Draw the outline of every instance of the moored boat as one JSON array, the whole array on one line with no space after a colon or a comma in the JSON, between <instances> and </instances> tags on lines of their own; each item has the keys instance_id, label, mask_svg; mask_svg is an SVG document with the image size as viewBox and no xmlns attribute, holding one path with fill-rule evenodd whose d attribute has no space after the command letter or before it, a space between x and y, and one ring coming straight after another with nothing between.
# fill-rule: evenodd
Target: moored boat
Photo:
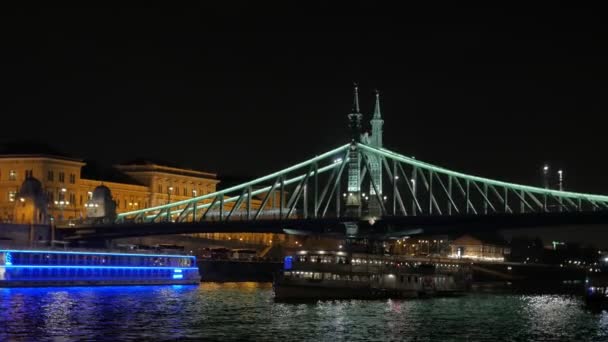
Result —
<instances>
[{"instance_id":1,"label":"moored boat","mask_svg":"<svg viewBox=\"0 0 608 342\"><path fill-rule=\"evenodd\" d=\"M154 254L141 252L133 253L123 253L65 250L40 250L0 249L0 287L61 286L106 285L149 285L172 284L197 284L201 281L195 257L190 255L162 254Z\"/></svg>"},{"instance_id":2,"label":"moored boat","mask_svg":"<svg viewBox=\"0 0 608 342\"><path fill-rule=\"evenodd\" d=\"M604 308L608 308L608 256L602 256L599 261L599 266L590 268L585 281L585 291L584 298L586 303L591 306L598 306Z\"/></svg>"},{"instance_id":3,"label":"moored boat","mask_svg":"<svg viewBox=\"0 0 608 342\"><path fill-rule=\"evenodd\" d=\"M387 256L359 253L316 251L301 251L295 255L285 257L283 269L275 277L273 285L276 300L337 299L409 298L414 297L459 295L464 293L470 288L471 273L467 263L427 262L401 256Z\"/></svg>"}]
</instances>

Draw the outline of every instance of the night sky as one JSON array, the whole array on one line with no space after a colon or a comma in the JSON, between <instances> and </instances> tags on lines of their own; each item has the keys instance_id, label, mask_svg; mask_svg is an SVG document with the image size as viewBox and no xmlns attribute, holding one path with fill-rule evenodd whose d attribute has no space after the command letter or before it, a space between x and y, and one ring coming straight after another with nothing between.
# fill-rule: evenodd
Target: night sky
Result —
<instances>
[{"instance_id":1,"label":"night sky","mask_svg":"<svg viewBox=\"0 0 608 342\"><path fill-rule=\"evenodd\" d=\"M369 121L375 88L381 90L386 147L418 159L465 172L510 181L540 185L540 166L546 161L565 170L565 189L608 194L605 126L608 48L604 12L596 8L444 8L437 5L427 8L392 8L356 1L334 6L308 1L287 5L231 4L225 7L167 8L5 8L0 11L0 88L1 143L19 140L39 140L80 158L116 163L138 158L169 160L182 166L247 178L262 175L322 153L348 141L347 115L351 110L353 81L360 83L362 109Z\"/></svg>"}]
</instances>

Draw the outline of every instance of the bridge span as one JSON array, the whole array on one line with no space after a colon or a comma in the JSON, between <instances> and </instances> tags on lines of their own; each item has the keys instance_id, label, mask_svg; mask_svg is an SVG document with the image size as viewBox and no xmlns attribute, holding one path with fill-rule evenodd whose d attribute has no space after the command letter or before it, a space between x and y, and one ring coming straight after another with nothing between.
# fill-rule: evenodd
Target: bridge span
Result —
<instances>
[{"instance_id":1,"label":"bridge span","mask_svg":"<svg viewBox=\"0 0 608 342\"><path fill-rule=\"evenodd\" d=\"M556 226L578 224L607 224L608 196L525 185L482 177L452 170L415 159L384 148L382 142L382 121L378 93L371 123L372 135L362 133L357 86L355 87L353 109L348 116L352 135L350 142L310 159L273 173L226 189L188 199L119 214L112 225L70 227L60 230L66 239L86 239L96 237L118 237L169 234L217 232L251 232L268 233L303 232L323 234L349 234L348 228L360 234L381 234L396 235L409 233L469 229L490 229Z\"/></svg>"},{"instance_id":2,"label":"bridge span","mask_svg":"<svg viewBox=\"0 0 608 342\"><path fill-rule=\"evenodd\" d=\"M180 222L155 222L132 224L119 224L65 227L58 229L59 236L65 241L108 239L177 234L214 233L272 233L298 235L320 235L342 239L350 237L381 239L390 239L427 234L444 234L531 228L578 226L593 226L604 227L608 225L608 211L588 211L586 212L506 214L442 216L410 216L388 217L372 221L355 218L317 218L281 220L224 221Z\"/></svg>"}]
</instances>

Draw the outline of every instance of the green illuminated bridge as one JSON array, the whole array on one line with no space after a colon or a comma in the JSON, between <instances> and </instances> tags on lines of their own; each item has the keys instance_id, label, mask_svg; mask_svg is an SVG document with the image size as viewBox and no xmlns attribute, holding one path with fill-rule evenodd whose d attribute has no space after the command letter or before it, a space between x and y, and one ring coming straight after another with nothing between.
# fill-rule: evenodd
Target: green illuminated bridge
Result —
<instances>
[{"instance_id":1,"label":"green illuminated bridge","mask_svg":"<svg viewBox=\"0 0 608 342\"><path fill-rule=\"evenodd\" d=\"M362 143L344 145L304 162L243 184L210 194L168 204L119 214L115 223L184 222L275 219L279 220L335 217L375 219L391 216L470 215L587 211L608 210L608 196L555 190L511 183L460 173L404 156L382 148L375 148ZM372 160L380 161L382 168L381 184L376 184L370 172ZM357 155L358 175L348 174L353 154ZM256 209L251 205L252 197L262 195L263 200ZM359 183L355 187L351 187L352 177Z\"/></svg>"},{"instance_id":2,"label":"green illuminated bridge","mask_svg":"<svg viewBox=\"0 0 608 342\"><path fill-rule=\"evenodd\" d=\"M357 86L355 87L353 109L348 116L352 137L350 142L313 158L260 178L219 191L190 199L119 214L113 225L106 227L107 236L140 235L204 232L283 232L300 229L321 233L346 232L351 227L366 225L401 234L420 227L441 226L447 227L480 225L484 227L501 226L516 227L563 224L608 224L608 196L550 189L517 184L461 173L405 156L382 147L382 121L378 93L371 123L372 135L362 134ZM104 228L89 229L90 236L101 233Z\"/></svg>"}]
</instances>

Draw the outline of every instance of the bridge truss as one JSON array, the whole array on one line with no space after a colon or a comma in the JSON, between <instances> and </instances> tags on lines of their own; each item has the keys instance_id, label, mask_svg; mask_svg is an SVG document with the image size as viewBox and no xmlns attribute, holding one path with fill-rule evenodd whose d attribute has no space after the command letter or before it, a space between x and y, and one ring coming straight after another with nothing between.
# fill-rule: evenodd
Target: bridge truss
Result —
<instances>
[{"instance_id":1,"label":"bridge truss","mask_svg":"<svg viewBox=\"0 0 608 342\"><path fill-rule=\"evenodd\" d=\"M115 223L194 222L216 222L331 218L376 219L391 216L485 215L502 214L599 211L608 209L608 196L556 190L517 184L470 175L450 170L414 159L383 148L377 148L361 143L354 143L344 145L296 165L246 183L190 199L119 214ZM357 204L359 214L354 216L347 204L351 206ZM356 201L349 200L349 196L354 196Z\"/></svg>"}]
</instances>

